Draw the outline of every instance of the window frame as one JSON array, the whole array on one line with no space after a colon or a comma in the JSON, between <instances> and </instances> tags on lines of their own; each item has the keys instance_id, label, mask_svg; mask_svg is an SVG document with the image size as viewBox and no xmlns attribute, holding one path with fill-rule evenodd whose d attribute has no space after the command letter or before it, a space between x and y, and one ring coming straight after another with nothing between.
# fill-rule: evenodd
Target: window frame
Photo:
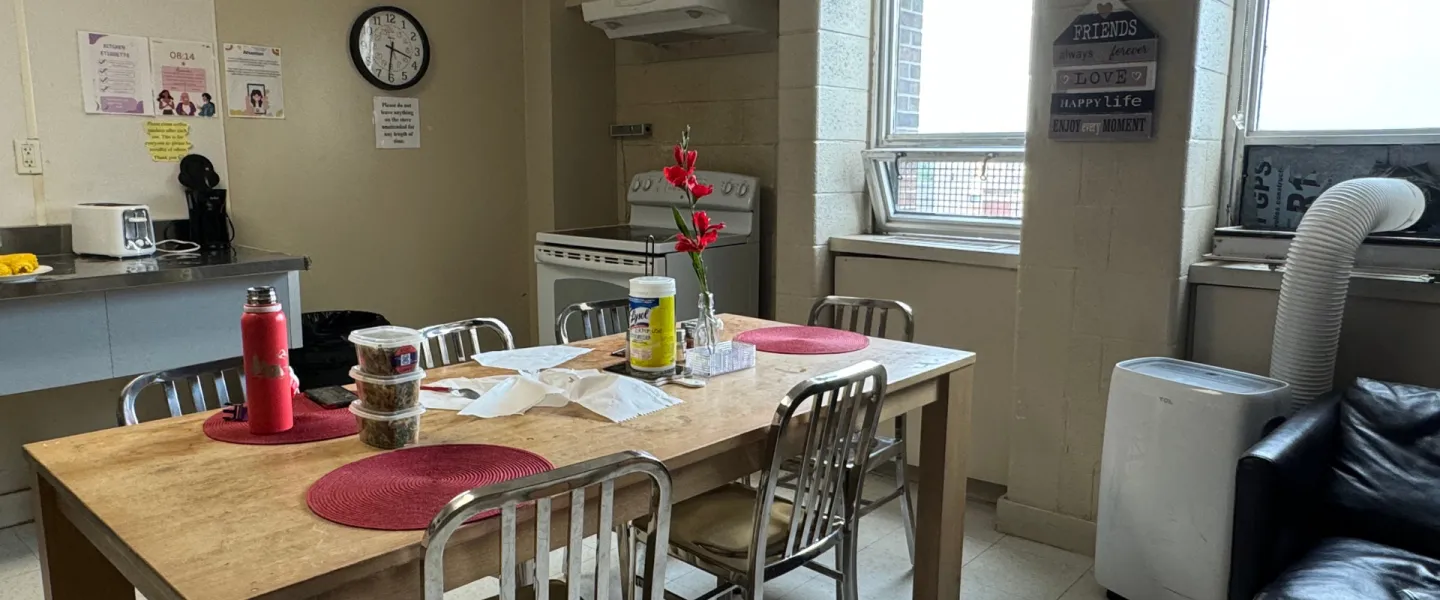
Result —
<instances>
[{"instance_id":1,"label":"window frame","mask_svg":"<svg viewBox=\"0 0 1440 600\"><path fill-rule=\"evenodd\" d=\"M1012 240L1019 240L1021 219L903 214L896 214L894 198L897 187L898 161L901 157L935 160L969 160L999 154L1025 156L1026 133L947 134L893 133L894 109L898 84L898 33L900 0L874 0L875 15L872 39L872 93L869 149L864 152L867 184L876 228L879 233L941 235Z\"/></svg>"},{"instance_id":2,"label":"window frame","mask_svg":"<svg viewBox=\"0 0 1440 600\"><path fill-rule=\"evenodd\" d=\"M1271 0L1237 0L1237 15L1232 36L1231 72L1227 116L1228 121L1223 141L1223 193L1217 218L1217 227L1239 227L1241 223L1242 194L1246 175L1244 165L1246 151L1249 146L1291 145L1296 146L1433 144L1440 144L1440 128L1404 130L1360 130L1264 131L1256 129L1262 84L1264 60L1263 50Z\"/></svg>"}]
</instances>

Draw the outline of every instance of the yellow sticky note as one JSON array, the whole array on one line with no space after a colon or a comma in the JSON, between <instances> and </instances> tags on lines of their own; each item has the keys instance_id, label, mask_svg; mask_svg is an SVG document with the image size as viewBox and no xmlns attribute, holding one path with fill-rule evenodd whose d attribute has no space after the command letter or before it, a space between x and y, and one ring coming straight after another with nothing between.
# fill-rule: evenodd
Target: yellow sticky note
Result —
<instances>
[{"instance_id":1,"label":"yellow sticky note","mask_svg":"<svg viewBox=\"0 0 1440 600\"><path fill-rule=\"evenodd\" d=\"M147 135L146 147L155 162L178 162L194 147L189 138L190 127L188 123L176 121L148 121L144 124Z\"/></svg>"}]
</instances>

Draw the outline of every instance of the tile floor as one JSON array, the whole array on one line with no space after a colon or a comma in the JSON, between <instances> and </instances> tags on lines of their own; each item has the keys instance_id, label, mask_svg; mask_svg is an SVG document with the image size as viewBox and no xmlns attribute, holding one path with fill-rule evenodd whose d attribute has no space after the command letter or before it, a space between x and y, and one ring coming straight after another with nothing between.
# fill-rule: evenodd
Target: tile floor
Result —
<instances>
[{"instance_id":1,"label":"tile floor","mask_svg":"<svg viewBox=\"0 0 1440 600\"><path fill-rule=\"evenodd\" d=\"M1093 579L1091 558L999 533L994 529L995 507L972 500L967 508L961 600L1104 600L1104 591ZM889 599L910 597L911 568L898 504L893 503L866 517L860 530L859 581L862 599ZM0 530L0 600L43 600L33 524ZM767 583L765 598L781 600L818 600L835 597L833 581L804 568ZM667 571L667 589L691 599L709 590L716 584L712 576L672 560ZM456 600L480 600L497 594L495 579L485 579L446 594ZM883 491L890 481L878 478L868 489ZM593 571L593 542L585 557L587 571Z\"/></svg>"}]
</instances>

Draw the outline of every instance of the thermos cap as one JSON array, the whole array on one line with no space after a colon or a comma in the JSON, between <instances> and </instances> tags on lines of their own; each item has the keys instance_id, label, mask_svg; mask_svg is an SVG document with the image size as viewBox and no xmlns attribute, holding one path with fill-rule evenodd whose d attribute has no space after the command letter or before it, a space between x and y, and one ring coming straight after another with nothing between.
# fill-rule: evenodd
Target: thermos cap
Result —
<instances>
[{"instance_id":1,"label":"thermos cap","mask_svg":"<svg viewBox=\"0 0 1440 600\"><path fill-rule=\"evenodd\" d=\"M267 286L247 288L247 305L252 306L259 306L272 305L277 303L277 295L274 287Z\"/></svg>"}]
</instances>

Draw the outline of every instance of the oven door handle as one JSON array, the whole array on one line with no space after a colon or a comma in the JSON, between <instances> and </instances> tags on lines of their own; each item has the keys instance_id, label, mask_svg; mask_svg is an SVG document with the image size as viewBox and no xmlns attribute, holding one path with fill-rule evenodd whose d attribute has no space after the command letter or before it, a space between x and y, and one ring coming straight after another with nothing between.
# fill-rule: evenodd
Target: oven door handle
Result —
<instances>
[{"instance_id":1,"label":"oven door handle","mask_svg":"<svg viewBox=\"0 0 1440 600\"><path fill-rule=\"evenodd\" d=\"M537 264L545 264L579 269L637 275L646 275L649 271L648 260L624 255L570 251L562 248L538 247L534 251Z\"/></svg>"}]
</instances>

